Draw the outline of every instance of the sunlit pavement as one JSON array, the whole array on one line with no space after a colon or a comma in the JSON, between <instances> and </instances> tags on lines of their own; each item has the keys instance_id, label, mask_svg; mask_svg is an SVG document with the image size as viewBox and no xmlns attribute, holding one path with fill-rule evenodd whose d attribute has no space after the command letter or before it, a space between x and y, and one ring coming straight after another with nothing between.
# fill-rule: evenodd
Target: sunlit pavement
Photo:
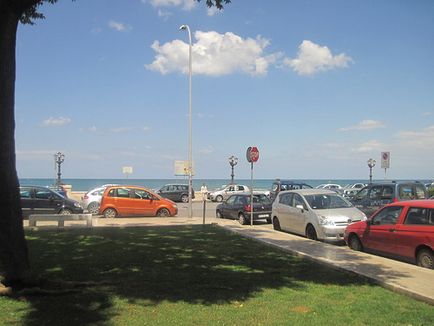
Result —
<instances>
[{"instance_id":1,"label":"sunlit pavement","mask_svg":"<svg viewBox=\"0 0 434 326\"><path fill-rule=\"evenodd\" d=\"M255 240L260 241L268 245L279 248L288 252L335 268L353 272L366 277L383 286L397 292L402 293L434 305L434 270L425 269L414 265L360 252L356 252L342 245L335 245L311 240L298 236L273 230L271 225L257 221L254 226L247 225L241 226L238 221L215 218L215 203L210 203L206 210L204 222L202 206L194 205L193 218L188 217L186 204L179 205L180 215L166 218L154 217L117 218L114 219L94 218L93 227L136 227L159 226L189 225L214 224L230 231ZM73 227L87 227L82 222L65 222L65 229ZM51 222L40 222L37 228L56 228L55 223ZM24 226L28 227L28 221L24 221Z\"/></svg>"}]
</instances>

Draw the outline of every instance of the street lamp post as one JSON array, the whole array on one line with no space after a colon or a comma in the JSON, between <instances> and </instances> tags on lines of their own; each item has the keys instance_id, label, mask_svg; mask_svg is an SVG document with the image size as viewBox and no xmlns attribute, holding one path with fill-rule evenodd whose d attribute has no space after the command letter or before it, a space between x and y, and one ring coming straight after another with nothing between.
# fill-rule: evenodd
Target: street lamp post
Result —
<instances>
[{"instance_id":1,"label":"street lamp post","mask_svg":"<svg viewBox=\"0 0 434 326\"><path fill-rule=\"evenodd\" d=\"M188 216L190 218L192 218L192 172L193 174L192 167L192 46L191 33L190 29L188 25L182 25L179 30L187 30L189 39L189 129L188 160L188 167L189 187L188 185L189 191L189 195Z\"/></svg>"},{"instance_id":2,"label":"street lamp post","mask_svg":"<svg viewBox=\"0 0 434 326\"><path fill-rule=\"evenodd\" d=\"M59 186L60 186L61 182L61 164L64 162L65 156L63 153L59 152L57 152L54 156L55 164L57 164L57 176L56 185Z\"/></svg>"},{"instance_id":3,"label":"street lamp post","mask_svg":"<svg viewBox=\"0 0 434 326\"><path fill-rule=\"evenodd\" d=\"M234 184L234 166L237 165L238 161L238 158L232 155L232 156L229 157L229 163L231 167L231 184Z\"/></svg>"},{"instance_id":4,"label":"street lamp post","mask_svg":"<svg viewBox=\"0 0 434 326\"><path fill-rule=\"evenodd\" d=\"M372 170L376 163L376 160L375 160L371 158L367 161L368 166L370 170L369 179L370 183L372 183Z\"/></svg>"}]
</instances>

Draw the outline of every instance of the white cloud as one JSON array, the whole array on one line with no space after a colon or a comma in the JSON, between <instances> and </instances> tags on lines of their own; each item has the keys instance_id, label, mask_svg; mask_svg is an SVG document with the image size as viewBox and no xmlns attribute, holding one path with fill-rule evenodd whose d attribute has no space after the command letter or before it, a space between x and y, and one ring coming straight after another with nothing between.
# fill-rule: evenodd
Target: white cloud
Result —
<instances>
[{"instance_id":1,"label":"white cloud","mask_svg":"<svg viewBox=\"0 0 434 326\"><path fill-rule=\"evenodd\" d=\"M215 6L207 8L207 15L209 16L213 16L221 12L223 10L220 10L216 7Z\"/></svg>"},{"instance_id":2,"label":"white cloud","mask_svg":"<svg viewBox=\"0 0 434 326\"><path fill-rule=\"evenodd\" d=\"M108 25L110 28L115 30L119 32L125 32L131 30L132 28L131 26L123 24L124 23L113 21L115 20L110 20L112 21L109 21Z\"/></svg>"},{"instance_id":3,"label":"white cloud","mask_svg":"<svg viewBox=\"0 0 434 326\"><path fill-rule=\"evenodd\" d=\"M129 132L133 130L133 128L127 127L116 127L118 128L114 128L110 129L110 132L115 133L122 133Z\"/></svg>"},{"instance_id":4,"label":"white cloud","mask_svg":"<svg viewBox=\"0 0 434 326\"><path fill-rule=\"evenodd\" d=\"M410 146L416 148L420 148L428 150L430 152L432 152L434 145L434 125L433 125L423 129L415 131L400 131L397 135L402 145Z\"/></svg>"},{"instance_id":5,"label":"white cloud","mask_svg":"<svg viewBox=\"0 0 434 326\"><path fill-rule=\"evenodd\" d=\"M420 115L423 117L427 117L433 115L433 113L428 111L429 112L425 112Z\"/></svg>"},{"instance_id":6,"label":"white cloud","mask_svg":"<svg viewBox=\"0 0 434 326\"><path fill-rule=\"evenodd\" d=\"M348 64L353 61L351 58L343 53L337 55L333 55L327 46L320 46L308 40L304 40L300 45L297 57L293 59L287 58L284 59L284 65L288 66L300 75L312 75L318 72L338 68L344 68L348 67Z\"/></svg>"},{"instance_id":7,"label":"white cloud","mask_svg":"<svg viewBox=\"0 0 434 326\"><path fill-rule=\"evenodd\" d=\"M147 126L146 126L142 128L142 131L146 132L150 131L151 128Z\"/></svg>"},{"instance_id":8,"label":"white cloud","mask_svg":"<svg viewBox=\"0 0 434 326\"><path fill-rule=\"evenodd\" d=\"M161 7L182 7L183 10L189 11L193 9L196 5L196 1L194 0L152 0L144 1L142 0L143 3L148 2L154 7L156 8Z\"/></svg>"},{"instance_id":9,"label":"white cloud","mask_svg":"<svg viewBox=\"0 0 434 326\"><path fill-rule=\"evenodd\" d=\"M353 152L363 153L374 152L378 152L385 148L387 148L388 147L381 143L376 140L371 140L357 146L357 147L352 149Z\"/></svg>"},{"instance_id":10,"label":"white cloud","mask_svg":"<svg viewBox=\"0 0 434 326\"><path fill-rule=\"evenodd\" d=\"M213 153L214 152L214 148L210 145L209 145L205 148L203 148L199 150L199 153L205 155L209 155Z\"/></svg>"},{"instance_id":11,"label":"white cloud","mask_svg":"<svg viewBox=\"0 0 434 326\"><path fill-rule=\"evenodd\" d=\"M170 16L174 15L171 12L159 9L158 12L158 16L164 18L162 19L167 20Z\"/></svg>"},{"instance_id":12,"label":"white cloud","mask_svg":"<svg viewBox=\"0 0 434 326\"><path fill-rule=\"evenodd\" d=\"M362 131L376 129L385 127L385 124L384 126L383 122L375 120L364 120L359 123L353 126L348 127L344 128L340 128L339 131L343 131L362 130Z\"/></svg>"},{"instance_id":13,"label":"white cloud","mask_svg":"<svg viewBox=\"0 0 434 326\"><path fill-rule=\"evenodd\" d=\"M255 39L249 38L244 39L236 34L229 32L222 34L213 31L209 32L196 31L195 36L197 42L193 44L192 48L193 58L193 73L212 76L217 76L226 75L238 71L252 75L266 75L269 65L275 62L280 55L279 53L268 55L264 54L265 48L269 45L269 41L259 36ZM181 40L175 40L161 45L157 40L151 46L156 53L155 60L150 64L144 66L148 69L157 71L163 74L174 72L188 73L188 53L189 45Z\"/></svg>"},{"instance_id":14,"label":"white cloud","mask_svg":"<svg viewBox=\"0 0 434 326\"><path fill-rule=\"evenodd\" d=\"M43 121L43 126L52 127L58 127L66 125L70 123L71 121L71 119L66 117L60 117L56 118L52 117L49 117L49 118Z\"/></svg>"}]
</instances>

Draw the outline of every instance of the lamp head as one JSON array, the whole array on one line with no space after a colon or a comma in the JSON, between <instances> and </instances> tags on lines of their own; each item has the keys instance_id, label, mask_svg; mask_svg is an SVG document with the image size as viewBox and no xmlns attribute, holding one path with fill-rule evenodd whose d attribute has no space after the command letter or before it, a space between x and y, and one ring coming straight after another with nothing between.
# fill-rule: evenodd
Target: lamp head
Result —
<instances>
[{"instance_id":1,"label":"lamp head","mask_svg":"<svg viewBox=\"0 0 434 326\"><path fill-rule=\"evenodd\" d=\"M181 25L179 28L179 30L186 30L187 29L187 25Z\"/></svg>"}]
</instances>

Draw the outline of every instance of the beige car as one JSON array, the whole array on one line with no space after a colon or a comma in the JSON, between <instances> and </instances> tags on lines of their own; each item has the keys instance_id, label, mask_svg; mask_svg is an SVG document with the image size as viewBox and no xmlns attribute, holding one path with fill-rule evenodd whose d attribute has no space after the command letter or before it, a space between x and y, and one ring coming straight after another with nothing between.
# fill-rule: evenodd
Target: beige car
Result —
<instances>
[{"instance_id":1,"label":"beige car","mask_svg":"<svg viewBox=\"0 0 434 326\"><path fill-rule=\"evenodd\" d=\"M286 231L293 233L302 235L314 240L339 241L343 240L345 228L351 223L366 220L366 216L363 212L356 208L348 201L335 192L330 190L322 189L303 189L299 190L284 191L279 193L272 206L272 221L274 229Z\"/></svg>"}]
</instances>

